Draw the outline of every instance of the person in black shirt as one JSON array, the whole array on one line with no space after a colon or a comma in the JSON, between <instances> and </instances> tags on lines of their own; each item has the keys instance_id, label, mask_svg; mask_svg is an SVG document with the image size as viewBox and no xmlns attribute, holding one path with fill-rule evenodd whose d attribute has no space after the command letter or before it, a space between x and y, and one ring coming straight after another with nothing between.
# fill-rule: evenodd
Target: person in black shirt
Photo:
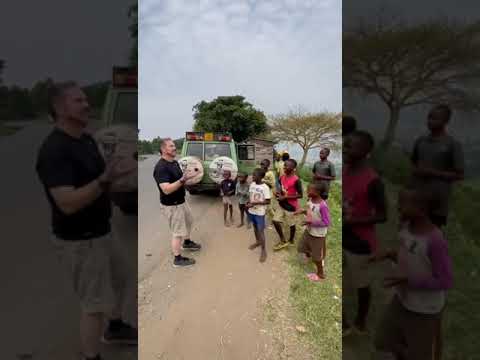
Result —
<instances>
[{"instance_id":1,"label":"person in black shirt","mask_svg":"<svg viewBox=\"0 0 480 360\"><path fill-rule=\"evenodd\" d=\"M174 259L173 263L175 267L182 266L187 266L195 264L195 260L181 255L181 250L198 251L202 246L190 240L190 234L193 221L193 217L190 209L185 200L186 191L184 186L187 181L195 176L195 174L183 174L180 166L175 159L176 155L176 149L175 144L171 138L167 139L163 139L160 146L161 158L156 165L154 171L153 176L157 184L160 194L160 208L162 213L167 219L172 236L172 250L174 255ZM184 240L182 246L182 238Z\"/></svg>"},{"instance_id":2,"label":"person in black shirt","mask_svg":"<svg viewBox=\"0 0 480 360\"><path fill-rule=\"evenodd\" d=\"M120 296L116 296L113 285L116 273L113 267L111 252L112 241L110 219L112 215L111 205L108 193L109 184L124 174L116 170L116 163L106 165L93 138L85 132L89 117L90 109L85 94L74 82L55 85L51 90L49 105L50 113L56 125L39 150L36 167L37 173L44 188L52 213L52 223L53 241L81 303L81 337L82 351L86 359L100 359L100 345L105 315L113 318L103 336L103 340L110 343L119 342L137 344L137 330L122 322L119 300Z\"/></svg>"},{"instance_id":3,"label":"person in black shirt","mask_svg":"<svg viewBox=\"0 0 480 360\"><path fill-rule=\"evenodd\" d=\"M222 201L224 205L224 224L227 228L229 225L227 221L228 210L230 210L230 222L233 226L233 199L235 194L236 184L235 180L231 179L231 170L224 170L223 175L224 180L222 180L221 185L221 189Z\"/></svg>"}]
</instances>

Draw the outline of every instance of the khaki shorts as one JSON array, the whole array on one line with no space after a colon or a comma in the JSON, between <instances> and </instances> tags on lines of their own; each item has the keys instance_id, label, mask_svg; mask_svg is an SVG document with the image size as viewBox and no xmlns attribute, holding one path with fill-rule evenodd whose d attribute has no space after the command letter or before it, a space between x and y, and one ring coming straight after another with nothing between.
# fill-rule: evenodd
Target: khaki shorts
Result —
<instances>
[{"instance_id":1,"label":"khaki shorts","mask_svg":"<svg viewBox=\"0 0 480 360\"><path fill-rule=\"evenodd\" d=\"M277 202L277 206L274 209L273 222L283 223L287 225L289 227L295 226L296 224L296 217L293 212L289 212L280 207Z\"/></svg>"},{"instance_id":2,"label":"khaki shorts","mask_svg":"<svg viewBox=\"0 0 480 360\"><path fill-rule=\"evenodd\" d=\"M52 242L69 281L73 284L73 290L79 298L82 310L86 313L96 313L111 314L115 305L116 298L113 286L113 281L114 271L112 271L112 246L113 238L111 233L101 237L89 240L71 241L65 241L52 236Z\"/></svg>"},{"instance_id":3,"label":"khaki shorts","mask_svg":"<svg viewBox=\"0 0 480 360\"><path fill-rule=\"evenodd\" d=\"M344 274L346 275L352 286L356 289L368 287L372 281L372 265L368 261L371 255L355 254L350 252L346 250L343 250L343 257L345 268Z\"/></svg>"},{"instance_id":4,"label":"khaki shorts","mask_svg":"<svg viewBox=\"0 0 480 360\"><path fill-rule=\"evenodd\" d=\"M167 219L170 231L174 237L178 237L189 238L193 222L193 217L190 208L186 202L182 204L170 206L160 205L161 212Z\"/></svg>"},{"instance_id":5,"label":"khaki shorts","mask_svg":"<svg viewBox=\"0 0 480 360\"><path fill-rule=\"evenodd\" d=\"M233 205L233 198L235 197L231 196L223 196L222 198L223 204L229 205Z\"/></svg>"}]
</instances>

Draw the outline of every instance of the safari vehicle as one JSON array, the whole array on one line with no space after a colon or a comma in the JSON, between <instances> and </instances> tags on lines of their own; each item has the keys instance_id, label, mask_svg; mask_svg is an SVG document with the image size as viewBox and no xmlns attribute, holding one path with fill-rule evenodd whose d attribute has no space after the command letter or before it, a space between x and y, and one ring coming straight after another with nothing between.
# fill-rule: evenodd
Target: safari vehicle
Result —
<instances>
[{"instance_id":1,"label":"safari vehicle","mask_svg":"<svg viewBox=\"0 0 480 360\"><path fill-rule=\"evenodd\" d=\"M114 125L126 125L133 128L138 131L138 77L136 68L126 67L113 67L112 82L109 88L104 105L102 115L102 127L105 128ZM127 192L122 192L112 193L112 202L119 207L125 215L136 215L138 203L137 200L137 191L131 191ZM133 155L138 161L138 152Z\"/></svg>"},{"instance_id":2,"label":"safari vehicle","mask_svg":"<svg viewBox=\"0 0 480 360\"><path fill-rule=\"evenodd\" d=\"M259 139L253 139L250 141L242 143L236 143L230 133L187 132L181 153L182 159L189 157L193 157L198 159L198 167L202 167L203 178L194 184L187 184L186 188L192 194L197 194L204 191L219 191L219 185L221 170L217 169L217 165L221 167L221 164L217 164L221 158L234 165L234 178L238 170L250 174L255 167L259 165L261 159L255 155L262 156L273 157L273 142L264 141Z\"/></svg>"}]
</instances>

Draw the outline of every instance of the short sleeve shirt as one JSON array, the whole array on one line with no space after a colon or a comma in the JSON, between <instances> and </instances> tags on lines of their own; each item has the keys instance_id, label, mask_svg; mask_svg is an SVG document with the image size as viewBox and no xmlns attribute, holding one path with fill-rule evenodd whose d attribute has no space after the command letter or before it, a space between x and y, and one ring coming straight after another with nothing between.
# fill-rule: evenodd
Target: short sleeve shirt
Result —
<instances>
[{"instance_id":1,"label":"short sleeve shirt","mask_svg":"<svg viewBox=\"0 0 480 360\"><path fill-rule=\"evenodd\" d=\"M330 176L335 177L335 167L333 163L327 160L328 161L317 161L314 165L313 169L313 173L317 175ZM320 180L320 182L325 182L328 186L330 182L325 180Z\"/></svg>"},{"instance_id":2,"label":"short sleeve shirt","mask_svg":"<svg viewBox=\"0 0 480 360\"><path fill-rule=\"evenodd\" d=\"M234 180L230 179L226 179L222 181L221 186L222 195L225 196L233 196L235 193L236 188L236 184Z\"/></svg>"},{"instance_id":3,"label":"short sleeve shirt","mask_svg":"<svg viewBox=\"0 0 480 360\"><path fill-rule=\"evenodd\" d=\"M177 161L168 161L162 158L156 164L153 175L159 189L160 195L160 201L162 205L169 206L179 205L184 203L186 194L185 189L183 186L176 191L168 195L164 193L160 187L160 184L165 183L173 183L181 179L183 175L181 168Z\"/></svg>"},{"instance_id":4,"label":"short sleeve shirt","mask_svg":"<svg viewBox=\"0 0 480 360\"><path fill-rule=\"evenodd\" d=\"M88 184L98 178L105 169L105 163L94 140L90 135L84 134L79 138L72 137L60 129L55 128L42 144L37 157L36 171L44 188L51 208L53 233L60 239L73 241L89 239L102 236L110 232L111 204L108 194L104 193L87 206L73 214L67 215L59 208L49 190L58 187L70 187L79 188Z\"/></svg>"},{"instance_id":5,"label":"short sleeve shirt","mask_svg":"<svg viewBox=\"0 0 480 360\"><path fill-rule=\"evenodd\" d=\"M416 165L422 165L441 171L462 171L464 168L464 158L462 145L452 137L448 135L443 137L435 138L429 135L426 135L419 138L415 143L412 155L412 162ZM451 182L441 179L430 177L415 177L412 182L421 189L427 189L433 193L436 203L432 206L436 215L444 216L448 216L449 198L451 191Z\"/></svg>"},{"instance_id":6,"label":"short sleeve shirt","mask_svg":"<svg viewBox=\"0 0 480 360\"><path fill-rule=\"evenodd\" d=\"M260 184L252 183L249 190L250 198L250 202L263 202L268 199L271 199L271 193L269 188L265 183ZM267 207L266 205L256 205L249 209L249 213L260 216L265 216Z\"/></svg>"}]
</instances>

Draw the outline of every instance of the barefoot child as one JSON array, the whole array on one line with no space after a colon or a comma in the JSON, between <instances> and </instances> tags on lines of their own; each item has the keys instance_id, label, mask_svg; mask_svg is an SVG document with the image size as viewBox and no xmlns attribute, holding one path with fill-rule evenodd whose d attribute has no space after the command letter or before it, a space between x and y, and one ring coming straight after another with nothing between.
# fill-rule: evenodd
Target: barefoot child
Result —
<instances>
[{"instance_id":1,"label":"barefoot child","mask_svg":"<svg viewBox=\"0 0 480 360\"><path fill-rule=\"evenodd\" d=\"M224 180L221 183L221 193L224 206L224 223L228 228L229 224L227 221L227 215L229 209L230 211L230 223L233 223L233 198L235 194L236 185L234 180L231 179L231 174L230 170L224 170L223 175Z\"/></svg>"},{"instance_id":2,"label":"barefoot child","mask_svg":"<svg viewBox=\"0 0 480 360\"><path fill-rule=\"evenodd\" d=\"M241 172L238 176L238 181L236 185L236 196L238 200L239 205L241 224L237 227L242 227L244 224L244 219L246 213L247 215L247 228L251 227L246 207L247 202L248 203L250 195L249 190L249 185L247 182L247 176Z\"/></svg>"},{"instance_id":3,"label":"barefoot child","mask_svg":"<svg viewBox=\"0 0 480 360\"><path fill-rule=\"evenodd\" d=\"M270 202L271 197L271 193L267 185L262 182L265 174L264 170L256 168L253 173L253 181L250 186L249 190L250 194L250 199L246 206L248 210L249 217L252 224L253 224L256 242L249 247L250 251L260 246L261 250L260 262L265 262L267 257L266 248L266 244L264 229L265 231L265 218L267 206Z\"/></svg>"},{"instance_id":4,"label":"barefoot child","mask_svg":"<svg viewBox=\"0 0 480 360\"><path fill-rule=\"evenodd\" d=\"M306 210L297 210L295 214L306 214L306 219L305 224L307 227L301 241L298 246L298 252L304 254L314 262L317 268L317 272L306 275L312 282L317 282L325 278L324 271L324 263L326 246L325 246L327 231L330 224L330 216L328 206L325 200L328 186L324 183L313 183L308 186L308 195L309 199Z\"/></svg>"},{"instance_id":5,"label":"barefoot child","mask_svg":"<svg viewBox=\"0 0 480 360\"><path fill-rule=\"evenodd\" d=\"M395 355L399 358L413 360L419 360L437 358L435 351L438 338L438 332L445 303L446 292L452 285L451 259L448 254L447 243L441 231L430 219L431 197L418 190L402 190L399 195L399 207L400 217L405 221L399 232L399 250L388 250L371 257L371 261L378 261L389 259L397 264L395 273L387 277L384 283L384 287L395 287L395 295L386 312L380 324L375 343L378 353L387 356Z\"/></svg>"}]
</instances>

